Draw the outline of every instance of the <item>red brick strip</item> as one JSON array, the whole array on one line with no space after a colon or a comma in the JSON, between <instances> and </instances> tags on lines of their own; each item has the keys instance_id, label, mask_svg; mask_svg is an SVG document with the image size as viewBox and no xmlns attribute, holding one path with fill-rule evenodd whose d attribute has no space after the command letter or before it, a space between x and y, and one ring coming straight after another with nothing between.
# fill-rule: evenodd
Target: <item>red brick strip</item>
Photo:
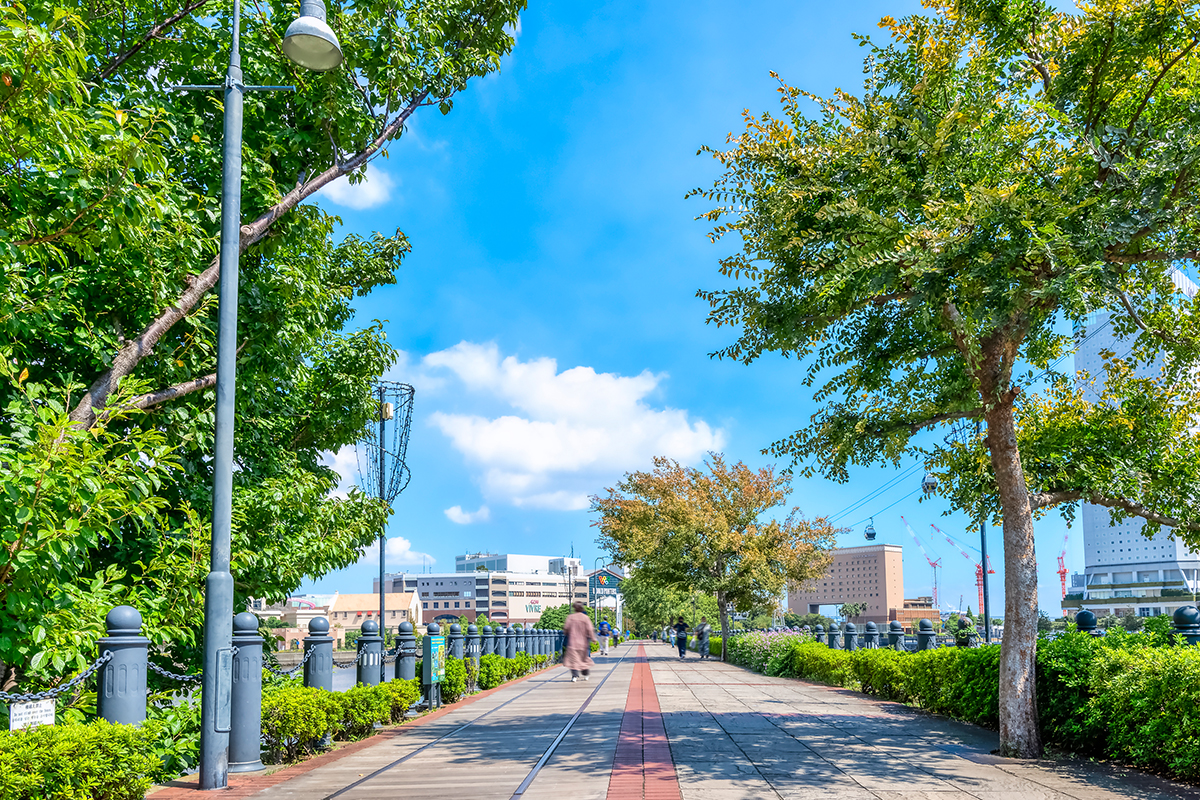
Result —
<instances>
[{"instance_id":1,"label":"red brick strip","mask_svg":"<svg viewBox=\"0 0 1200 800\"><path fill-rule=\"evenodd\" d=\"M229 774L229 788L219 793L220 800L230 800L249 797L267 788L280 784L367 748L387 741L403 734L409 729L427 724L497 692L545 672L541 669L528 675L467 697L397 726L387 728L370 737L346 744L336 749L266 775L254 774L244 776L237 774ZM212 800L214 792L198 790L198 778L193 776L171 782L162 787L152 787L147 796L151 800L198 800L203 797Z\"/></svg>"},{"instance_id":2,"label":"red brick strip","mask_svg":"<svg viewBox=\"0 0 1200 800\"><path fill-rule=\"evenodd\" d=\"M620 732L607 794L608 800L632 800L637 797L646 800L682 800L658 699L644 646L639 647Z\"/></svg>"}]
</instances>

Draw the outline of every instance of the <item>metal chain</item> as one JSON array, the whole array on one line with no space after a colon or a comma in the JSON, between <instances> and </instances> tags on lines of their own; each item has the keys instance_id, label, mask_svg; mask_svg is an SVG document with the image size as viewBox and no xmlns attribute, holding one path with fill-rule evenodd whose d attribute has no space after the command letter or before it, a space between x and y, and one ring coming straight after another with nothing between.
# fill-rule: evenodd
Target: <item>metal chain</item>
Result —
<instances>
[{"instance_id":1,"label":"metal chain","mask_svg":"<svg viewBox=\"0 0 1200 800\"><path fill-rule=\"evenodd\" d=\"M290 676L302 668L316 650L316 648L310 648L305 653L300 663L288 670L281 670L268 666L266 667L274 674L283 677Z\"/></svg>"},{"instance_id":2,"label":"metal chain","mask_svg":"<svg viewBox=\"0 0 1200 800\"><path fill-rule=\"evenodd\" d=\"M196 682L202 680L202 674L193 675L181 674L173 673L151 662L147 662L148 669L168 679L183 682Z\"/></svg>"},{"instance_id":3,"label":"metal chain","mask_svg":"<svg viewBox=\"0 0 1200 800\"><path fill-rule=\"evenodd\" d=\"M365 648L359 651L356 657L352 662L345 664L340 664L335 661L333 663L333 667L337 669L348 669L356 666L367 652Z\"/></svg>"},{"instance_id":4,"label":"metal chain","mask_svg":"<svg viewBox=\"0 0 1200 800\"><path fill-rule=\"evenodd\" d=\"M0 692L0 701L11 702L28 702L54 698L66 692L90 677L113 657L111 651L105 651L101 656L82 672L63 685L45 691L33 693L10 693Z\"/></svg>"}]
</instances>

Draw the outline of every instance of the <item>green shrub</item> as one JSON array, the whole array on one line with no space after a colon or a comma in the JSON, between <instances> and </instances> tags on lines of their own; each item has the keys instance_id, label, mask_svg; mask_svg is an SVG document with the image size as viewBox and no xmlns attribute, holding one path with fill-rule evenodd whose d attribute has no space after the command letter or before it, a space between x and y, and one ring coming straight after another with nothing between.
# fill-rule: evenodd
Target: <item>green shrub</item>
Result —
<instances>
[{"instance_id":1,"label":"green shrub","mask_svg":"<svg viewBox=\"0 0 1200 800\"><path fill-rule=\"evenodd\" d=\"M148 722L152 723L153 739L151 744L152 752L161 764L159 774L154 777L156 782L173 779L195 767L199 759L200 733L200 706L198 700L195 704L183 703L171 706L161 706L151 705L148 709Z\"/></svg>"},{"instance_id":2,"label":"green shrub","mask_svg":"<svg viewBox=\"0 0 1200 800\"><path fill-rule=\"evenodd\" d=\"M394 723L402 722L409 708L420 699L421 695L419 680L403 680L395 679L382 684L391 695L390 720Z\"/></svg>"},{"instance_id":3,"label":"green shrub","mask_svg":"<svg viewBox=\"0 0 1200 800\"><path fill-rule=\"evenodd\" d=\"M482 655L480 662L480 670L478 682L479 688L483 690L494 688L507 680L507 658L494 654Z\"/></svg>"},{"instance_id":4,"label":"green shrub","mask_svg":"<svg viewBox=\"0 0 1200 800\"><path fill-rule=\"evenodd\" d=\"M356 685L344 692L335 694L341 705L341 718L338 725L340 739L357 739L372 735L375 723L384 724L391 720L393 696L391 691L385 686L370 686Z\"/></svg>"},{"instance_id":5,"label":"green shrub","mask_svg":"<svg viewBox=\"0 0 1200 800\"><path fill-rule=\"evenodd\" d=\"M1037 652L1037 697L1038 711L1044 740L1053 742L1073 752L1082 753L1102 753L1106 747L1107 735L1104 727L1094 724L1094 715L1089 713L1090 690L1089 685L1096 655L1105 644L1105 640L1085 633L1078 633L1072 624L1067 633L1053 640L1039 640ZM1109 643L1116 644L1118 635L1128 636L1122 631L1110 638Z\"/></svg>"},{"instance_id":6,"label":"green shrub","mask_svg":"<svg viewBox=\"0 0 1200 800\"><path fill-rule=\"evenodd\" d=\"M852 673L864 692L899 702L907 702L911 699L908 690L907 670L909 654L889 649L856 650L851 661Z\"/></svg>"},{"instance_id":7,"label":"green shrub","mask_svg":"<svg viewBox=\"0 0 1200 800\"><path fill-rule=\"evenodd\" d=\"M1089 724L1107 732L1107 753L1142 768L1168 771L1187 780L1200 779L1200 666L1200 650L1196 647L1144 647L1133 649L1101 647L1093 660Z\"/></svg>"},{"instance_id":8,"label":"green shrub","mask_svg":"<svg viewBox=\"0 0 1200 800\"><path fill-rule=\"evenodd\" d=\"M842 686L855 685L851 664L851 652L831 649L814 641L797 641L791 645L790 656L787 666L789 674L802 679Z\"/></svg>"},{"instance_id":9,"label":"green shrub","mask_svg":"<svg viewBox=\"0 0 1200 800\"><path fill-rule=\"evenodd\" d=\"M0 800L142 800L161 768L161 763L154 753L153 741L160 732L158 723L149 722L140 727L110 724L102 719L90 723L44 726L25 731L0 731Z\"/></svg>"},{"instance_id":10,"label":"green shrub","mask_svg":"<svg viewBox=\"0 0 1200 800\"><path fill-rule=\"evenodd\" d=\"M262 704L262 724L265 759L272 763L290 762L315 752L318 741L325 736L337 732L343 719L343 705L336 694L321 689L304 687L286 687L265 692Z\"/></svg>"},{"instance_id":11,"label":"green shrub","mask_svg":"<svg viewBox=\"0 0 1200 800\"><path fill-rule=\"evenodd\" d=\"M447 656L445 664L445 675L441 685L442 699L444 703L451 703L456 702L466 693L467 683L467 671L463 660Z\"/></svg>"}]
</instances>

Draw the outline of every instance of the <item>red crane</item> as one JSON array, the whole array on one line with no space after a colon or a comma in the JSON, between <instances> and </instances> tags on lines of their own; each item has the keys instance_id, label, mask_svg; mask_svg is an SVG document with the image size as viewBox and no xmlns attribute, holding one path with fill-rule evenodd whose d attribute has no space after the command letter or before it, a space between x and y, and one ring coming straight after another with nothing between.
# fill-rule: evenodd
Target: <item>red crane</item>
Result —
<instances>
[{"instance_id":1,"label":"red crane","mask_svg":"<svg viewBox=\"0 0 1200 800\"><path fill-rule=\"evenodd\" d=\"M937 569L942 566L940 557L938 560L931 559L915 533L902 515L901 519L911 536L916 543L932 569L933 577L932 597L935 610L940 613L938 594Z\"/></svg>"},{"instance_id":2,"label":"red crane","mask_svg":"<svg viewBox=\"0 0 1200 800\"><path fill-rule=\"evenodd\" d=\"M959 543L935 525L931 523L931 528L941 535L953 546L970 562L974 564L975 568L977 588L979 597L979 603L978 608L981 614L984 607L983 586L984 588L984 570L983 566L980 562L976 562L962 547ZM988 566L987 570L988 574L994 574L995 570L991 568L990 557L987 561Z\"/></svg>"},{"instance_id":3,"label":"red crane","mask_svg":"<svg viewBox=\"0 0 1200 800\"><path fill-rule=\"evenodd\" d=\"M1059 568L1057 572L1060 578L1062 597L1065 599L1067 588L1066 584L1067 572L1064 561L1067 549L1067 545L1069 534L1069 528L1064 536L1062 552L1058 557L1058 562Z\"/></svg>"}]
</instances>

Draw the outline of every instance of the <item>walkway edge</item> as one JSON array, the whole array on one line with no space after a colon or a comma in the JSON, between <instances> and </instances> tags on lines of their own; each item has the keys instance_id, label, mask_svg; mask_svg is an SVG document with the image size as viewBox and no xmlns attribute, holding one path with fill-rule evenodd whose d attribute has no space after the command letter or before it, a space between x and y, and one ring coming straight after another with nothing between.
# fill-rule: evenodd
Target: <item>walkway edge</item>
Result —
<instances>
[{"instance_id":1,"label":"walkway edge","mask_svg":"<svg viewBox=\"0 0 1200 800\"><path fill-rule=\"evenodd\" d=\"M145 797L155 800L197 800L201 798L244 798L317 769L372 746L384 743L415 727L422 726L500 691L561 667L560 663L546 669L536 671L493 688L476 693L414 719L386 729L370 737L347 743L333 751L315 756L305 761L285 767L267 775L229 775L229 788L216 794L210 791L202 791L197 788L198 779L194 777L152 787Z\"/></svg>"}]
</instances>

